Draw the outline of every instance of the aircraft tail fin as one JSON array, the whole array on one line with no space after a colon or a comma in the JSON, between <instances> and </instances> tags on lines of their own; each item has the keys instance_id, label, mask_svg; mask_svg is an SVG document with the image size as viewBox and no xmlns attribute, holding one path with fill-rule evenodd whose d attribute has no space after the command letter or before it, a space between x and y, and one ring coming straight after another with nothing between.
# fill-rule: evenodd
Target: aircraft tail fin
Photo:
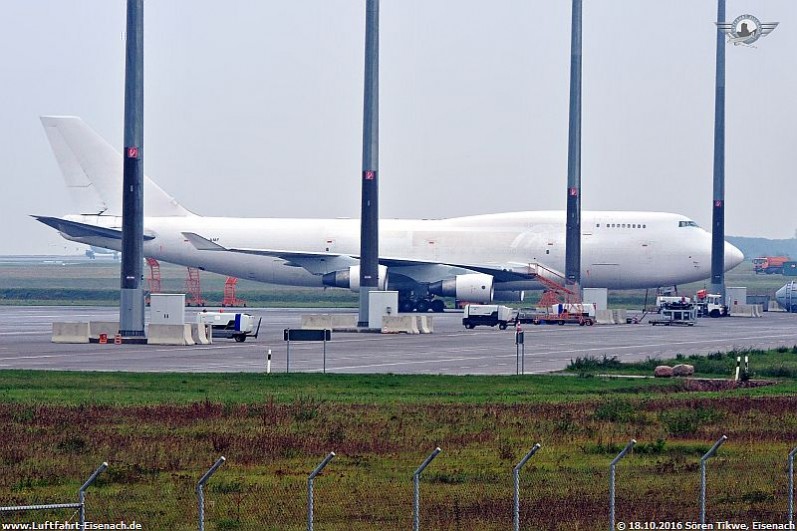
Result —
<instances>
[{"instance_id":1,"label":"aircraft tail fin","mask_svg":"<svg viewBox=\"0 0 797 531\"><path fill-rule=\"evenodd\" d=\"M71 116L42 116L41 120L54 154L67 185L69 191L81 214L100 214L122 216L122 199L123 165L121 154L79 118ZM144 176L144 213L148 216L187 216L192 214L150 179Z\"/></svg>"}]
</instances>

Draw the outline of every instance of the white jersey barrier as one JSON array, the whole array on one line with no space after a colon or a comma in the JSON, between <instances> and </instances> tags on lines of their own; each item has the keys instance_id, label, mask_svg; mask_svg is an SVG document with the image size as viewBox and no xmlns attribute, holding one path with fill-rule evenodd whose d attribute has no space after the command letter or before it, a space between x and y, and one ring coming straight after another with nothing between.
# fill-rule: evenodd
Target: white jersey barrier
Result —
<instances>
[{"instance_id":1,"label":"white jersey barrier","mask_svg":"<svg viewBox=\"0 0 797 531\"><path fill-rule=\"evenodd\" d=\"M735 305L731 306L730 316L735 317L746 317L750 318L755 317L762 317L762 306L755 304L752 305L748 304L742 305Z\"/></svg>"},{"instance_id":2,"label":"white jersey barrier","mask_svg":"<svg viewBox=\"0 0 797 531\"><path fill-rule=\"evenodd\" d=\"M113 338L120 331L119 322L91 321L89 324L89 338L92 340L98 340L101 334L105 334L107 338Z\"/></svg>"},{"instance_id":3,"label":"white jersey barrier","mask_svg":"<svg viewBox=\"0 0 797 531\"><path fill-rule=\"evenodd\" d=\"M85 322L54 322L52 326L52 343L89 343L89 323Z\"/></svg>"},{"instance_id":4,"label":"white jersey barrier","mask_svg":"<svg viewBox=\"0 0 797 531\"><path fill-rule=\"evenodd\" d=\"M410 315L386 315L382 317L382 333L398 333L419 334L418 323L416 316Z\"/></svg>"},{"instance_id":5,"label":"white jersey barrier","mask_svg":"<svg viewBox=\"0 0 797 531\"><path fill-rule=\"evenodd\" d=\"M596 324L615 324L614 315L614 310L596 310Z\"/></svg>"},{"instance_id":6,"label":"white jersey barrier","mask_svg":"<svg viewBox=\"0 0 797 531\"><path fill-rule=\"evenodd\" d=\"M430 334L434 332L433 323L433 316L419 315L415 317L417 317L418 322L417 326L421 334Z\"/></svg>"},{"instance_id":7,"label":"white jersey barrier","mask_svg":"<svg viewBox=\"0 0 797 531\"><path fill-rule=\"evenodd\" d=\"M191 328L192 338L195 344L200 345L207 345L212 343L212 325L207 325L199 324L193 323L195 324L191 324Z\"/></svg>"},{"instance_id":8,"label":"white jersey barrier","mask_svg":"<svg viewBox=\"0 0 797 531\"><path fill-rule=\"evenodd\" d=\"M192 326L189 324L150 324L148 330L148 344L155 345L179 345L181 346L194 345L195 343L192 337Z\"/></svg>"}]
</instances>

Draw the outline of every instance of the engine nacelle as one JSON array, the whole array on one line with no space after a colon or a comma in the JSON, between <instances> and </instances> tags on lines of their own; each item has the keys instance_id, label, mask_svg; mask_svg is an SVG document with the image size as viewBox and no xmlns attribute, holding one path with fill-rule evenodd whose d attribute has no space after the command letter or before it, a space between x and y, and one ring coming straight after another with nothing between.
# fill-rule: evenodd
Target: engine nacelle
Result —
<instances>
[{"instance_id":1,"label":"engine nacelle","mask_svg":"<svg viewBox=\"0 0 797 531\"><path fill-rule=\"evenodd\" d=\"M453 278L435 282L429 285L429 292L434 295L443 296L454 297L459 300L470 302L487 303L493 300L494 287L493 289L494 278L490 275L478 273L473 273L469 274L459 275Z\"/></svg>"},{"instance_id":2,"label":"engine nacelle","mask_svg":"<svg viewBox=\"0 0 797 531\"><path fill-rule=\"evenodd\" d=\"M523 302L525 297L525 291L516 291L498 290L494 292L493 301L496 302Z\"/></svg>"},{"instance_id":3,"label":"engine nacelle","mask_svg":"<svg viewBox=\"0 0 797 531\"><path fill-rule=\"evenodd\" d=\"M322 283L327 286L346 288L356 292L360 290L360 266L356 265L343 270L328 273L323 275L322 279ZM382 265L378 265L378 289L383 291L387 289L387 266Z\"/></svg>"}]
</instances>

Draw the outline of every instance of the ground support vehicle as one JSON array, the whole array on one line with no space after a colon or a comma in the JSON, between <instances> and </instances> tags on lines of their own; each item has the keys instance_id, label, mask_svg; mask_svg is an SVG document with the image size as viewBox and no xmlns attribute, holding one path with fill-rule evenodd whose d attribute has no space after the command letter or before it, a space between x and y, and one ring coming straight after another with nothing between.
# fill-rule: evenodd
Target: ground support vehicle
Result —
<instances>
[{"instance_id":1,"label":"ground support vehicle","mask_svg":"<svg viewBox=\"0 0 797 531\"><path fill-rule=\"evenodd\" d=\"M262 317L258 320L256 329L255 326L254 318L251 314L226 312L210 312L204 311L197 314L197 323L204 325L211 325L212 333L212 338L220 338L233 339L237 342L244 342L247 337L258 337Z\"/></svg>"},{"instance_id":2,"label":"ground support vehicle","mask_svg":"<svg viewBox=\"0 0 797 531\"><path fill-rule=\"evenodd\" d=\"M505 330L510 322L513 322L515 317L512 308L500 305L479 305L469 304L465 306L462 322L466 328L471 329L479 325L495 327L497 324L501 330Z\"/></svg>"},{"instance_id":3,"label":"ground support vehicle","mask_svg":"<svg viewBox=\"0 0 797 531\"><path fill-rule=\"evenodd\" d=\"M697 292L695 305L698 317L713 317L711 318L725 317L729 315L729 309L727 305L721 304L722 298L720 294L708 294L704 289Z\"/></svg>"},{"instance_id":4,"label":"ground support vehicle","mask_svg":"<svg viewBox=\"0 0 797 531\"><path fill-rule=\"evenodd\" d=\"M556 324L560 325L571 324L577 324L580 326L593 326L595 319L587 314L565 312L563 313L551 313L537 314L532 318L531 323L535 325L544 324Z\"/></svg>"},{"instance_id":5,"label":"ground support vehicle","mask_svg":"<svg viewBox=\"0 0 797 531\"><path fill-rule=\"evenodd\" d=\"M673 325L678 326L694 326L697 316L697 310L696 306L690 303L672 303L662 307L659 314L649 320L650 324L654 326L659 325L669 326Z\"/></svg>"},{"instance_id":6,"label":"ground support vehicle","mask_svg":"<svg viewBox=\"0 0 797 531\"><path fill-rule=\"evenodd\" d=\"M784 269L784 264L790 260L788 256L764 256L755 258L752 261L754 268L755 274L782 274Z\"/></svg>"}]
</instances>

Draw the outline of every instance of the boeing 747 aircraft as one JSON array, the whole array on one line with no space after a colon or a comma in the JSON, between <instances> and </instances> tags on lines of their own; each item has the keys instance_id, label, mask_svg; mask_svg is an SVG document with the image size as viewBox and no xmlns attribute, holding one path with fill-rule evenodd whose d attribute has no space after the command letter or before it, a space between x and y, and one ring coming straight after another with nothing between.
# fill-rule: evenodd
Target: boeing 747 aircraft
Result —
<instances>
[{"instance_id":1,"label":"boeing 747 aircraft","mask_svg":"<svg viewBox=\"0 0 797 531\"><path fill-rule=\"evenodd\" d=\"M521 300L523 291L544 288L540 278L562 282L565 257L565 211L531 211L480 215L443 219L388 219L380 221L379 286L399 291L401 311L443 311L444 303L439 297L449 296L468 301ZM189 211L145 176L144 254L150 258L236 277L281 285L348 288L359 291L359 220L203 217ZM710 278L711 235L686 216L665 212L586 211L582 212L582 286L620 289L665 287ZM65 239L121 251L122 155L77 117L42 117L42 122L68 188L79 206L79 213L62 217L34 216L40 221L58 230ZM725 242L725 270L742 263L743 255L736 247Z\"/></svg>"}]
</instances>

